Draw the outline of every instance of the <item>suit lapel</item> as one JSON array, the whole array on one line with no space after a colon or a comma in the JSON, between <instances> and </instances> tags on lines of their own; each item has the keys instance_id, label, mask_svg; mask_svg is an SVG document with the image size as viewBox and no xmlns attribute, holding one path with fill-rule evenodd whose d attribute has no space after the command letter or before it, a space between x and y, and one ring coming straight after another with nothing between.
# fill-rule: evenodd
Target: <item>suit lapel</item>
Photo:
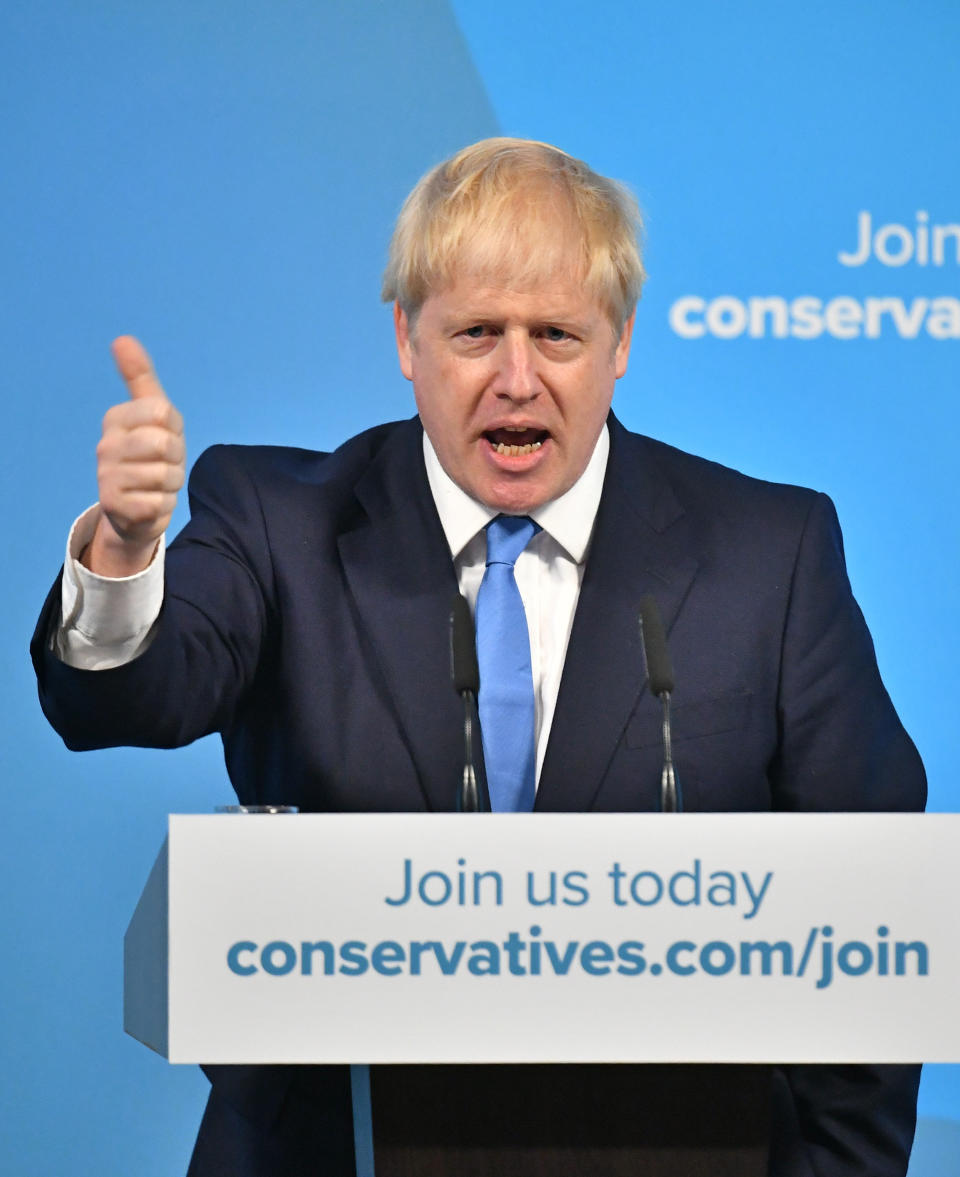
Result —
<instances>
[{"instance_id":1,"label":"suit lapel","mask_svg":"<svg viewBox=\"0 0 960 1177\"><path fill-rule=\"evenodd\" d=\"M696 574L697 562L689 556L687 525L682 508L669 485L658 473L643 438L629 433L610 415L611 449L601 500L569 644L536 803L536 810L581 811L591 807L618 742L646 684L638 621L638 603L644 592L654 595L669 631Z\"/></svg>"},{"instance_id":2,"label":"suit lapel","mask_svg":"<svg viewBox=\"0 0 960 1177\"><path fill-rule=\"evenodd\" d=\"M646 681L638 625L638 600L646 592L654 594L669 631L696 574L697 562L689 556L688 529L681 505L654 465L643 438L629 433L611 416L611 451L588 561L571 635L536 803L536 810L589 810ZM458 582L425 474L420 423L414 420L397 427L357 484L356 495L363 509L355 526L341 534L338 544L348 585L418 775L425 805L434 810L451 809L461 768L461 709L449 680L449 609Z\"/></svg>"},{"instance_id":3,"label":"suit lapel","mask_svg":"<svg viewBox=\"0 0 960 1177\"><path fill-rule=\"evenodd\" d=\"M454 568L428 484L422 454L422 430L415 419L397 428L356 486L356 495L365 511L356 527L340 535L338 545L348 584L417 771L426 807L437 810L451 809L462 765L461 708L450 681L449 612L457 584Z\"/></svg>"}]
</instances>

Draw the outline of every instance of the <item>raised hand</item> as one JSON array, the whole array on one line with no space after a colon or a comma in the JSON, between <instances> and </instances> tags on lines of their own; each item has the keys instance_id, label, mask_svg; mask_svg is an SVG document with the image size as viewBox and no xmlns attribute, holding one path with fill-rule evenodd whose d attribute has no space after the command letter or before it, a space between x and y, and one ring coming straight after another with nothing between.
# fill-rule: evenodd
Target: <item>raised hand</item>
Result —
<instances>
[{"instance_id":1,"label":"raised hand","mask_svg":"<svg viewBox=\"0 0 960 1177\"><path fill-rule=\"evenodd\" d=\"M167 398L144 347L132 336L122 336L113 341L112 350L117 369L126 384L130 399L109 409L103 418L103 433L97 447L99 500L102 513L93 539L81 557L85 566L98 574L115 577L131 575L149 565L159 539L168 525L185 477L185 451L182 416Z\"/></svg>"}]
</instances>

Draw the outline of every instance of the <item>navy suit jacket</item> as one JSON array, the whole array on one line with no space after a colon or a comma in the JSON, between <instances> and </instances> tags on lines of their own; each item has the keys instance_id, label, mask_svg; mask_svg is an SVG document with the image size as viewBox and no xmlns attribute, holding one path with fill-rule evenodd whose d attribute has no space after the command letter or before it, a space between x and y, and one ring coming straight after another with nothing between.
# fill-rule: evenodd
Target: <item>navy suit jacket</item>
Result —
<instances>
[{"instance_id":1,"label":"navy suit jacket","mask_svg":"<svg viewBox=\"0 0 960 1177\"><path fill-rule=\"evenodd\" d=\"M50 635L58 620L58 585L49 597L32 646L44 711L71 749L120 745L177 747L213 731L221 732L230 777L242 802L283 802L313 811L451 810L461 766L460 706L449 680L448 614L458 582L427 481L418 420L373 428L331 454L267 447L214 447L199 458L190 480L191 520L168 552L165 600L149 650L127 666L93 673L70 669L50 653ZM636 606L644 592L656 596L668 630L675 671L674 752L687 811L922 809L926 793L922 767L880 680L871 639L849 587L835 512L829 499L809 490L762 482L627 431L612 416L610 457L536 801L538 811L632 811L658 808L660 757L660 704L646 691ZM913 1129L917 1069L791 1067L778 1076L778 1175L903 1177ZM336 1113L323 1131L332 1137L347 1108L343 1073L335 1068L213 1068L214 1096L263 1128L275 1121L293 1083L313 1084ZM262 1172L248 1161L234 1173ZM219 1171L195 1161L197 1175Z\"/></svg>"}]
</instances>

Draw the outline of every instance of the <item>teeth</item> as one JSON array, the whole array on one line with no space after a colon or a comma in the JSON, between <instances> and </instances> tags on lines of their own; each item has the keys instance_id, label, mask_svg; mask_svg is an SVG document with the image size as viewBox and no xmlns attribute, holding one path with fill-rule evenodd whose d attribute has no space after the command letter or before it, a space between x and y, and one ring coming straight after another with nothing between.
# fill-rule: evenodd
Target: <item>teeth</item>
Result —
<instances>
[{"instance_id":1,"label":"teeth","mask_svg":"<svg viewBox=\"0 0 960 1177\"><path fill-rule=\"evenodd\" d=\"M520 446L516 445L508 445L501 442L495 447L497 452L503 455L512 456L517 456L526 455L541 448L542 443L539 441Z\"/></svg>"}]
</instances>

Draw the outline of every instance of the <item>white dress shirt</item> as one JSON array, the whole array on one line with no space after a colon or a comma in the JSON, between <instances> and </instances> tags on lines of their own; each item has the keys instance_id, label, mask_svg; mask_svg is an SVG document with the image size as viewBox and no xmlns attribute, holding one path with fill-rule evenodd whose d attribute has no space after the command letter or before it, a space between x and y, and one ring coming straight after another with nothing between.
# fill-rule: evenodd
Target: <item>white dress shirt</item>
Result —
<instances>
[{"instance_id":1,"label":"white dress shirt","mask_svg":"<svg viewBox=\"0 0 960 1177\"><path fill-rule=\"evenodd\" d=\"M93 538L100 515L100 507L95 503L75 521L68 536L61 594L61 625L56 638L56 651L61 660L78 669L91 670L111 669L131 661L147 647L163 602L165 542L162 536L152 561L146 569L132 576L120 578L108 578L90 571L80 563L80 557Z\"/></svg>"},{"instance_id":2,"label":"white dress shirt","mask_svg":"<svg viewBox=\"0 0 960 1177\"><path fill-rule=\"evenodd\" d=\"M609 434L605 425L583 474L566 493L529 513L542 529L517 559L514 573L526 615L530 644L536 720L536 781L539 779L554 714L566 652L601 493L609 450ZM484 528L499 512L472 499L445 473L425 432L424 453L429 483L453 560L461 592L475 615L476 600L485 569L486 539Z\"/></svg>"},{"instance_id":3,"label":"white dress shirt","mask_svg":"<svg viewBox=\"0 0 960 1177\"><path fill-rule=\"evenodd\" d=\"M585 471L568 492L529 513L542 529L516 561L515 574L527 618L536 709L536 776L539 781L594 523L600 499L609 451L609 432L604 426ZM124 578L103 578L80 565L79 557L92 539L99 516L99 506L93 506L76 520L68 538L62 589L62 623L56 638L57 655L69 665L84 670L110 669L132 660L148 646L163 600L164 545L162 540L151 564L139 574ZM428 481L454 563L460 589L474 611L486 560L485 526L498 513L471 498L445 473L425 432L423 446Z\"/></svg>"}]
</instances>

